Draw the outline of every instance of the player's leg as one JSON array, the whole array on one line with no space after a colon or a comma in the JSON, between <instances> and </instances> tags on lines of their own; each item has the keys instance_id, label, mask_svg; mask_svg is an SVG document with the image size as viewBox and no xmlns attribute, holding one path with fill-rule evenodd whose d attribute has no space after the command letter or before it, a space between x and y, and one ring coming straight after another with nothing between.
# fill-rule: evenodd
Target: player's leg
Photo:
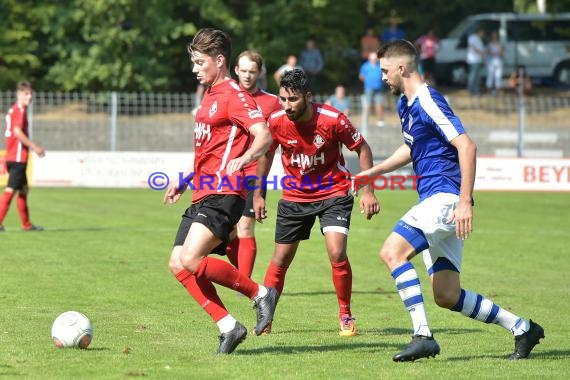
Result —
<instances>
[{"instance_id":1,"label":"player's leg","mask_svg":"<svg viewBox=\"0 0 570 380\"><path fill-rule=\"evenodd\" d=\"M180 258L183 245L193 219L190 207L184 214L175 240L174 247L171 253L169 264L170 271L194 299L210 316L219 329L224 345L218 348L218 352L223 353L231 353L245 337L242 326L230 315L219 297L215 288L211 282L204 278L198 279L189 271L183 267ZM235 339L227 339L228 335Z\"/></svg>"},{"instance_id":2,"label":"player's leg","mask_svg":"<svg viewBox=\"0 0 570 380\"><path fill-rule=\"evenodd\" d=\"M325 243L331 266L333 284L335 289L336 294L339 307L339 335L344 336L355 336L357 333L355 321L352 315L350 306L352 294L352 269L347 254L347 241L350 224L351 215L354 204L354 198L350 195L335 197L322 202L322 210L320 213L320 218L321 230L325 238Z\"/></svg>"},{"instance_id":3,"label":"player's leg","mask_svg":"<svg viewBox=\"0 0 570 380\"><path fill-rule=\"evenodd\" d=\"M381 259L388 268L395 281L396 287L401 298L412 319L413 329L412 341L400 352L392 358L396 361L412 361L424 357L439 355L440 349L429 328L420 282L416 270L410 261L418 252L422 252L430 246L422 229L411 224L421 224L422 220L431 218L425 216L426 212L430 212L431 208L423 202L414 206L396 225L386 240L380 252Z\"/></svg>"},{"instance_id":4,"label":"player's leg","mask_svg":"<svg viewBox=\"0 0 570 380\"><path fill-rule=\"evenodd\" d=\"M295 256L300 240L307 240L310 236L310 232L316 218L315 213L315 209L312 203L301 203L286 201L281 199L278 204L275 233L275 246L273 256L267 269L264 280L264 286L277 289L278 299L283 291L287 271ZM263 332L268 334L271 330L271 325Z\"/></svg>"},{"instance_id":5,"label":"player's leg","mask_svg":"<svg viewBox=\"0 0 570 380\"><path fill-rule=\"evenodd\" d=\"M238 266L239 270L249 277L251 277L257 253L257 247L255 235L255 227L256 221L254 217L242 215L237 225L237 240L239 241L238 248Z\"/></svg>"},{"instance_id":6,"label":"player's leg","mask_svg":"<svg viewBox=\"0 0 570 380\"><path fill-rule=\"evenodd\" d=\"M20 171L18 168L18 163L12 162L7 162L8 181L3 193L0 199L0 231L4 231L3 221L8 211L13 198L17 192L17 189L21 188L22 184L22 180Z\"/></svg>"},{"instance_id":7,"label":"player's leg","mask_svg":"<svg viewBox=\"0 0 570 380\"><path fill-rule=\"evenodd\" d=\"M454 230L451 235L441 241L437 248L430 251L430 257L424 257L433 289L435 302L441 307L458 312L472 319L489 324L498 324L512 333L515 338L515 350L509 358L515 360L528 357L531 351L544 335L544 331L541 326L529 320L524 319L504 309L489 299L482 295L462 288L460 284L460 273L459 273L462 248L462 242L457 239Z\"/></svg>"}]
</instances>

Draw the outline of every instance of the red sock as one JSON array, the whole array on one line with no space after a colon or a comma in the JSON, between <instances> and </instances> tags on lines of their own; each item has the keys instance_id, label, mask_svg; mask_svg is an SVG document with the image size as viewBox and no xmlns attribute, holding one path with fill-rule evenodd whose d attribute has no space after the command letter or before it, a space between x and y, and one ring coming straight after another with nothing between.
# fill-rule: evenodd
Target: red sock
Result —
<instances>
[{"instance_id":1,"label":"red sock","mask_svg":"<svg viewBox=\"0 0 570 380\"><path fill-rule=\"evenodd\" d=\"M272 262L270 262L269 266L266 273L264 281L264 285L267 287L272 287L276 289L279 295L282 293L284 286L285 278L288 268L284 267L280 267L276 265Z\"/></svg>"},{"instance_id":2,"label":"red sock","mask_svg":"<svg viewBox=\"0 0 570 380\"><path fill-rule=\"evenodd\" d=\"M228 288L236 290L241 293L252 299L257 295L259 288L258 284L253 281L230 264L225 261L209 257L203 257L196 273L195 274L198 279L205 277L210 281Z\"/></svg>"},{"instance_id":3,"label":"red sock","mask_svg":"<svg viewBox=\"0 0 570 380\"><path fill-rule=\"evenodd\" d=\"M239 269L239 263L238 256L240 244L240 239L236 237L228 244L227 243L226 251L226 255L233 266Z\"/></svg>"},{"instance_id":4,"label":"red sock","mask_svg":"<svg viewBox=\"0 0 570 380\"><path fill-rule=\"evenodd\" d=\"M20 193L17 194L16 201L17 207L20 217L22 225L23 228L27 229L31 227L32 225L30 221L28 208L27 203L27 195L24 195Z\"/></svg>"},{"instance_id":5,"label":"red sock","mask_svg":"<svg viewBox=\"0 0 570 380\"><path fill-rule=\"evenodd\" d=\"M229 314L217 293L215 288L212 283L203 277L199 279L188 271L184 269L176 274L177 279L187 290L196 301L210 316L214 322L217 322Z\"/></svg>"},{"instance_id":6,"label":"red sock","mask_svg":"<svg viewBox=\"0 0 570 380\"><path fill-rule=\"evenodd\" d=\"M253 271L257 250L256 240L255 237L248 237L239 239L239 249L238 254L239 270L250 278Z\"/></svg>"},{"instance_id":7,"label":"red sock","mask_svg":"<svg viewBox=\"0 0 570 380\"><path fill-rule=\"evenodd\" d=\"M333 283L335 288L339 305L339 316L346 314L351 315L350 307L352 288L352 273L350 264L348 258L343 261L336 263L331 263Z\"/></svg>"},{"instance_id":8,"label":"red sock","mask_svg":"<svg viewBox=\"0 0 570 380\"><path fill-rule=\"evenodd\" d=\"M12 200L13 192L6 191L5 190L0 199L0 225L2 225L4 219L8 211L10 204Z\"/></svg>"}]
</instances>

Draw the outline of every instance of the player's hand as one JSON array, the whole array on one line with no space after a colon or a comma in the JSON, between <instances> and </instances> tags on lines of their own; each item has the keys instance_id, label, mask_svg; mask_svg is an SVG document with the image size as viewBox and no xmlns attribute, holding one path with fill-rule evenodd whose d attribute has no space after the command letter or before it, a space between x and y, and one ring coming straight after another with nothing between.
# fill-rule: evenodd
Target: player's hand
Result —
<instances>
[{"instance_id":1,"label":"player's hand","mask_svg":"<svg viewBox=\"0 0 570 380\"><path fill-rule=\"evenodd\" d=\"M255 217L258 222L262 223L265 218L267 217L266 213L266 209L265 207L266 205L265 200L261 195L261 194L254 193L253 202L253 206L255 214Z\"/></svg>"},{"instance_id":2,"label":"player's hand","mask_svg":"<svg viewBox=\"0 0 570 380\"><path fill-rule=\"evenodd\" d=\"M244 166L250 162L251 162L251 157L247 155L244 155L237 158L233 159L229 161L227 166L226 169L227 174L230 175L235 172L241 170Z\"/></svg>"},{"instance_id":3,"label":"player's hand","mask_svg":"<svg viewBox=\"0 0 570 380\"><path fill-rule=\"evenodd\" d=\"M43 158L45 155L45 151L42 147L38 146L34 146L33 150L36 154L38 157Z\"/></svg>"},{"instance_id":4,"label":"player's hand","mask_svg":"<svg viewBox=\"0 0 570 380\"><path fill-rule=\"evenodd\" d=\"M177 202L181 197L187 187L187 183L183 183L181 187L178 181L174 181L169 184L166 190L163 199L163 204L173 204Z\"/></svg>"},{"instance_id":5,"label":"player's hand","mask_svg":"<svg viewBox=\"0 0 570 380\"><path fill-rule=\"evenodd\" d=\"M460 201L457 206L453 212L451 222L455 221L456 227L456 235L458 239L462 240L466 240L472 232L473 224L472 226L473 221L472 206L471 202Z\"/></svg>"},{"instance_id":6,"label":"player's hand","mask_svg":"<svg viewBox=\"0 0 570 380\"><path fill-rule=\"evenodd\" d=\"M370 220L372 217L380 212L380 204L372 191L363 191L362 195L359 201L360 212L365 215L367 220Z\"/></svg>"}]
</instances>

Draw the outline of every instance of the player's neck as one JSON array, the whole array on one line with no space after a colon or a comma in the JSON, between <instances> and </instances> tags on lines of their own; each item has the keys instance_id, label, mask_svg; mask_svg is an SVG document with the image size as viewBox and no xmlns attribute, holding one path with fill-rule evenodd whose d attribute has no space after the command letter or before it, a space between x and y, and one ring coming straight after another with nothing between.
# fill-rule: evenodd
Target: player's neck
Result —
<instances>
[{"instance_id":1,"label":"player's neck","mask_svg":"<svg viewBox=\"0 0 570 380\"><path fill-rule=\"evenodd\" d=\"M416 94L419 88L425 84L419 77L420 76L413 76L407 79L406 79L404 94L405 95L407 99L412 99Z\"/></svg>"},{"instance_id":2,"label":"player's neck","mask_svg":"<svg viewBox=\"0 0 570 380\"><path fill-rule=\"evenodd\" d=\"M257 86L253 87L247 90L248 93L252 95L254 95L260 91L260 90Z\"/></svg>"},{"instance_id":3,"label":"player's neck","mask_svg":"<svg viewBox=\"0 0 570 380\"><path fill-rule=\"evenodd\" d=\"M220 77L215 79L211 85L210 83L210 87L213 87L217 85L225 82L231 79L232 78L227 75L221 75Z\"/></svg>"},{"instance_id":4,"label":"player's neck","mask_svg":"<svg viewBox=\"0 0 570 380\"><path fill-rule=\"evenodd\" d=\"M298 119L298 121L304 123L310 121L313 117L314 110L313 103L308 101L306 109L302 116Z\"/></svg>"}]
</instances>

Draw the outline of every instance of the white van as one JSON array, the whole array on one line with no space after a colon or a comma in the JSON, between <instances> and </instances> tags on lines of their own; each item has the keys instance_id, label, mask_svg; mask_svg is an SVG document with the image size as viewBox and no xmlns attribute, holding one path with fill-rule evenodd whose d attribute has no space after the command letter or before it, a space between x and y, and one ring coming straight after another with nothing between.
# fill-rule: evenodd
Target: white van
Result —
<instances>
[{"instance_id":1,"label":"white van","mask_svg":"<svg viewBox=\"0 0 570 380\"><path fill-rule=\"evenodd\" d=\"M468 70L466 62L468 36L482 28L485 32L485 39L488 39L492 31L498 31L501 40L505 48L503 73L506 77L519 65L525 65L530 76L536 79L541 78L549 78L560 84L570 85L570 13L542 14L490 13L470 16L461 22L449 33L448 37L441 39L436 58L436 80L441 82L462 85L466 83Z\"/></svg>"}]
</instances>

